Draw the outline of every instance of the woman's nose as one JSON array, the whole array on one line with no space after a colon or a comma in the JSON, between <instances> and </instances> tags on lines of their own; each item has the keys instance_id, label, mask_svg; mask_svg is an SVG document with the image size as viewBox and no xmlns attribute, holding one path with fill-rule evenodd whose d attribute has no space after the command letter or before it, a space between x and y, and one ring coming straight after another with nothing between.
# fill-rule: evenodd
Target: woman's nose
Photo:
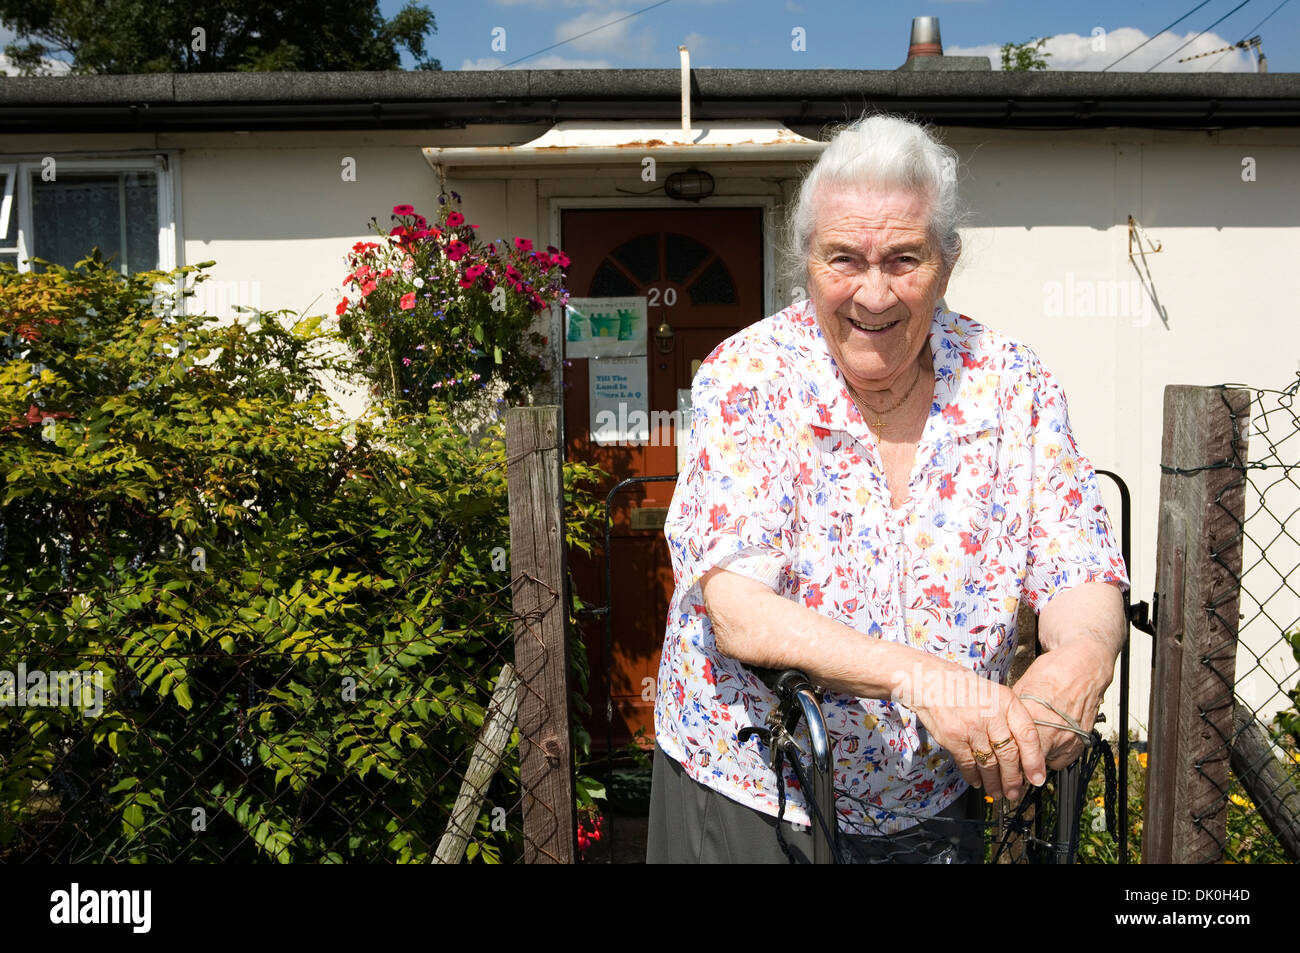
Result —
<instances>
[{"instance_id":1,"label":"woman's nose","mask_svg":"<svg viewBox=\"0 0 1300 953\"><path fill-rule=\"evenodd\" d=\"M855 303L873 313L883 313L897 300L892 291L889 277L881 267L868 265L858 281L858 286L853 299Z\"/></svg>"}]
</instances>

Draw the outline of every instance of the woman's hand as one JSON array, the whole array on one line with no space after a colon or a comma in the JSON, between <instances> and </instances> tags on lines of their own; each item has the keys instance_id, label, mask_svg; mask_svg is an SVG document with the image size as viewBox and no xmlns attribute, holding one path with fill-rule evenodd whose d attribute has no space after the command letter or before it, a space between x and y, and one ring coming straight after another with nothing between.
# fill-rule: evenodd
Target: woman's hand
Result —
<instances>
[{"instance_id":1,"label":"woman's hand","mask_svg":"<svg viewBox=\"0 0 1300 953\"><path fill-rule=\"evenodd\" d=\"M1046 776L1039 732L1023 702L1008 688L959 665L932 658L916 666L912 675L899 675L894 698L915 712L935 741L952 755L964 779L974 787L983 788L990 796L1016 799L1021 795L1025 778L1035 785L1043 784Z\"/></svg>"},{"instance_id":2,"label":"woman's hand","mask_svg":"<svg viewBox=\"0 0 1300 953\"><path fill-rule=\"evenodd\" d=\"M1116 659L1128 633L1121 592L1112 582L1090 582L1056 593L1039 614L1039 640L1046 650L1027 669L1012 689L1019 696L1034 695L1075 720L1086 731L1092 730L1103 694L1113 678ZM1039 734L1049 769L1058 770L1074 762L1084 751L1083 739L1072 730L1039 726ZM1037 721L1064 725L1064 720L1052 709L1031 699L1023 701Z\"/></svg>"},{"instance_id":3,"label":"woman's hand","mask_svg":"<svg viewBox=\"0 0 1300 953\"><path fill-rule=\"evenodd\" d=\"M1047 701L1055 708L1073 718L1086 732L1092 729L1105 690L1112 680L1115 658L1108 648L1092 640L1079 639L1069 642L1041 655L1029 666L1013 688L1014 693L1022 699L1035 720L1061 725L1066 724L1057 712L1037 701L1023 699L1025 693ZM1058 770L1072 764L1084 751L1083 738L1072 730L1036 725L1048 768Z\"/></svg>"}]
</instances>

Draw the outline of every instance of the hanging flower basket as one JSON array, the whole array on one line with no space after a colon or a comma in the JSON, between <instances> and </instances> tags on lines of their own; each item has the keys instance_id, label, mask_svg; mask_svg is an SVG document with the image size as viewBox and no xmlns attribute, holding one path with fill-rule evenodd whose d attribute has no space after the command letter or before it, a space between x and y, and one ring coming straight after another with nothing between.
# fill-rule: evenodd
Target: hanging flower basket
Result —
<instances>
[{"instance_id":1,"label":"hanging flower basket","mask_svg":"<svg viewBox=\"0 0 1300 953\"><path fill-rule=\"evenodd\" d=\"M386 233L371 221L381 240L354 244L344 284L349 293L337 307L341 333L372 372L374 392L410 408L423 409L431 399L445 405L472 399L495 381L507 402L521 402L543 375L547 338L533 330L540 313L569 300L562 281L570 258L554 246L538 252L529 238L484 243L460 210L460 195L454 192L440 195L438 218L433 225L410 205L395 205L391 218L397 223Z\"/></svg>"}]
</instances>

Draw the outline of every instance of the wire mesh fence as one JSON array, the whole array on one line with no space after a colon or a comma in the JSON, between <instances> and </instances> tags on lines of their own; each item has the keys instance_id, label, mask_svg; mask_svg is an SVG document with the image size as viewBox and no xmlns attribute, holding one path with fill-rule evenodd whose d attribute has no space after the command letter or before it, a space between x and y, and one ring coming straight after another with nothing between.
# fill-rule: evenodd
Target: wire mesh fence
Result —
<instances>
[{"instance_id":1,"label":"wire mesh fence","mask_svg":"<svg viewBox=\"0 0 1300 953\"><path fill-rule=\"evenodd\" d=\"M1235 658L1226 657L1233 649L1200 660L1209 672L1235 672L1233 679L1220 678L1219 690L1199 704L1202 725L1213 729L1212 752L1192 764L1201 779L1213 779L1211 803L1190 805L1192 824L1221 847L1223 860L1235 863L1300 861L1300 620L1300 408L1296 407L1300 377L1285 390L1246 388L1249 392L1249 418L1224 397L1233 435L1231 457L1216 464L1241 474L1217 501L1237 531L1217 541L1210 556L1219 567L1236 567L1226 555L1240 547L1240 573L1233 572L1239 592L1223 591L1205 607L1224 631L1236 633ZM1245 493L1242 512L1224 502L1233 491ZM1242 384L1217 388L1221 397Z\"/></svg>"},{"instance_id":2,"label":"wire mesh fence","mask_svg":"<svg viewBox=\"0 0 1300 953\"><path fill-rule=\"evenodd\" d=\"M522 689L511 667L514 627L529 624L511 612L511 583L452 600L440 600L425 574L338 573L308 556L296 585L284 592L271 579L253 581L236 613L220 613L225 594L207 571L157 584L137 582L127 567L101 587L58 589L0 610L0 862L420 862L461 857L510 861L520 856L522 837L515 712ZM433 626L417 611L367 619L364 605L382 592L386 606L437 607Z\"/></svg>"}]
</instances>

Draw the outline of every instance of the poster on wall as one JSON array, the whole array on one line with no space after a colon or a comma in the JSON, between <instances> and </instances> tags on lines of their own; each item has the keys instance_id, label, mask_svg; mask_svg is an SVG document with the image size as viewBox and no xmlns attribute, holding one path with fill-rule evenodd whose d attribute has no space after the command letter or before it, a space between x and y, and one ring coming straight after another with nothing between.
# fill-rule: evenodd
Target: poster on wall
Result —
<instances>
[{"instance_id":1,"label":"poster on wall","mask_svg":"<svg viewBox=\"0 0 1300 953\"><path fill-rule=\"evenodd\" d=\"M643 296L628 297L570 298L566 308L565 333L566 340L565 357L571 359L606 357L624 357L641 356L647 354L648 326L647 298Z\"/></svg>"},{"instance_id":2,"label":"poster on wall","mask_svg":"<svg viewBox=\"0 0 1300 953\"><path fill-rule=\"evenodd\" d=\"M603 358L592 360L589 366L589 401L592 441L602 445L614 444L640 446L649 440L648 389L647 365L642 357L626 358Z\"/></svg>"}]
</instances>

